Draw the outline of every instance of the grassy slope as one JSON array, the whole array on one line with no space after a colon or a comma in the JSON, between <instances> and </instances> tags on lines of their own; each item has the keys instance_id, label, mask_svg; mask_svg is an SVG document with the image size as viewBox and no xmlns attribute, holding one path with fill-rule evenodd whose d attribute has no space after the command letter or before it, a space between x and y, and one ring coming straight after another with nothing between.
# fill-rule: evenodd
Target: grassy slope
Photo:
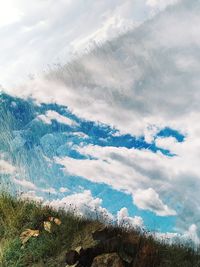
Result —
<instances>
[{"instance_id":1,"label":"grassy slope","mask_svg":"<svg viewBox=\"0 0 200 267\"><path fill-rule=\"evenodd\" d=\"M66 213L62 211L57 212L48 207L43 207L38 204L24 201L18 200L5 194L0 194L0 266L5 267L23 267L28 266L36 267L49 266L47 267L65 266L64 261L64 256L66 251L79 245L86 246L91 246L93 242L91 237L91 233L100 226L100 223L79 218L71 213ZM158 249L160 262L159 266L165 267L195 267L200 266L200 253L195 251L188 247L185 247L179 244L170 246L159 243L142 235L143 242L151 244L154 247ZM39 229L40 233L39 237L30 239L23 249L19 238L20 233L28 228L35 229ZM51 234L43 230L43 222L50 216L54 216L59 218L63 223L59 226L55 226Z\"/></svg>"}]
</instances>

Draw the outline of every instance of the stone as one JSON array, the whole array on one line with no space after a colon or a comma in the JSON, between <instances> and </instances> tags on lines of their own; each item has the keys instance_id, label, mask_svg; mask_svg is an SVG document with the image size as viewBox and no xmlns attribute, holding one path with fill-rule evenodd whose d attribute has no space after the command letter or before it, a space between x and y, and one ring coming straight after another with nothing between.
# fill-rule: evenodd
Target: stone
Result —
<instances>
[{"instance_id":1,"label":"stone","mask_svg":"<svg viewBox=\"0 0 200 267\"><path fill-rule=\"evenodd\" d=\"M67 252L65 256L65 260L68 265L72 265L76 264L79 260L80 256L78 252L75 250L71 250Z\"/></svg>"},{"instance_id":2,"label":"stone","mask_svg":"<svg viewBox=\"0 0 200 267\"><path fill-rule=\"evenodd\" d=\"M79 255L79 263L84 266L88 267L88 266L90 267L93 261L93 259L99 255L103 254L108 253L118 252L120 249L120 238L118 237L114 237L112 238L111 238L102 242L100 242L96 245L92 247L84 249L81 249Z\"/></svg>"},{"instance_id":3,"label":"stone","mask_svg":"<svg viewBox=\"0 0 200 267\"><path fill-rule=\"evenodd\" d=\"M124 265L122 261L117 253L111 253L107 254L103 254L96 257L94 259L92 263L91 267L124 267Z\"/></svg>"},{"instance_id":4,"label":"stone","mask_svg":"<svg viewBox=\"0 0 200 267\"><path fill-rule=\"evenodd\" d=\"M129 264L130 265L133 261L133 257L127 254L122 250L120 251L118 252L120 253L118 253L120 257L123 261L124 262Z\"/></svg>"},{"instance_id":5,"label":"stone","mask_svg":"<svg viewBox=\"0 0 200 267\"><path fill-rule=\"evenodd\" d=\"M94 246L96 247L94 247L83 249L80 251L80 255L79 262L82 266L86 267L90 267L93 261L93 260L97 255L102 254L102 249L98 247Z\"/></svg>"}]
</instances>

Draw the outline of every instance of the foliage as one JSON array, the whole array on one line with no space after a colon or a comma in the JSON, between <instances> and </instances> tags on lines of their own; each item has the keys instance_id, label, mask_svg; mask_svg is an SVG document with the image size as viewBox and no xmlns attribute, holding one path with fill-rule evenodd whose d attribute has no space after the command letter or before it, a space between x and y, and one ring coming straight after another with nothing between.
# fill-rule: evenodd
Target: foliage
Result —
<instances>
[{"instance_id":1,"label":"foliage","mask_svg":"<svg viewBox=\"0 0 200 267\"><path fill-rule=\"evenodd\" d=\"M4 267L15 267L32 266L32 264L42 261L47 261L51 257L56 257L61 251L69 249L73 239L73 237L77 232L82 230L87 221L79 218L72 213L60 211L55 211L48 207L43 207L42 205L31 202L19 200L4 193L0 195L0 240L1 254L0 265ZM40 236L30 238L27 243L23 247L20 238L21 233L27 229L36 229L40 230ZM60 218L61 222L52 224L52 228L51 233L46 232L44 228L44 221L47 221L49 217L56 218Z\"/></svg>"},{"instance_id":2,"label":"foliage","mask_svg":"<svg viewBox=\"0 0 200 267\"><path fill-rule=\"evenodd\" d=\"M5 193L0 193L0 266L5 267L29 267L33 266L37 267L48 266L48 267L65 266L64 261L65 252L70 249L74 243L80 245L82 241L86 245L90 243L89 236L98 224L98 221L91 221L78 217L72 212L56 211L49 207L33 202L17 199ZM170 245L157 241L143 233L138 232L143 244L147 244L153 248L157 249L159 261L155 267L196 267L200 266L200 251L191 247L190 245L184 245L179 243ZM33 234L23 245L20 235L28 229L32 229L39 230L39 235L34 236ZM44 227L44 222L51 222L51 231L46 231ZM117 232L128 231L125 229L117 228Z\"/></svg>"}]
</instances>

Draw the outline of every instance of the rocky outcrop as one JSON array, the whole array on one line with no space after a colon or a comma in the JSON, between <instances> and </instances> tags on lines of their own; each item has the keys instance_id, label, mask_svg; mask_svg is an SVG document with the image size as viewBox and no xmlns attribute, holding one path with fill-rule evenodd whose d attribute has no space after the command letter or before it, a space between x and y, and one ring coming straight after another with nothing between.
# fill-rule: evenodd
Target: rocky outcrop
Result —
<instances>
[{"instance_id":1,"label":"rocky outcrop","mask_svg":"<svg viewBox=\"0 0 200 267\"><path fill-rule=\"evenodd\" d=\"M77 262L78 262L80 257L79 253L75 250L71 250L67 252L66 255L66 263L69 265L73 265Z\"/></svg>"},{"instance_id":2,"label":"rocky outcrop","mask_svg":"<svg viewBox=\"0 0 200 267\"><path fill-rule=\"evenodd\" d=\"M104 267L124 267L124 265L121 259L117 253L112 253L108 254L103 254L94 258L93 262L91 267L101 267L99 266Z\"/></svg>"},{"instance_id":3,"label":"rocky outcrop","mask_svg":"<svg viewBox=\"0 0 200 267\"><path fill-rule=\"evenodd\" d=\"M156 253L157 253L155 248L148 244L144 244L140 237L132 232L133 233L126 232L122 232L118 229L105 227L92 233L92 237L96 242L90 247L82 248L84 247L79 247L66 253L66 260L67 266L82 267L134 267L149 267L156 266L155 264L156 258L157 260Z\"/></svg>"}]
</instances>

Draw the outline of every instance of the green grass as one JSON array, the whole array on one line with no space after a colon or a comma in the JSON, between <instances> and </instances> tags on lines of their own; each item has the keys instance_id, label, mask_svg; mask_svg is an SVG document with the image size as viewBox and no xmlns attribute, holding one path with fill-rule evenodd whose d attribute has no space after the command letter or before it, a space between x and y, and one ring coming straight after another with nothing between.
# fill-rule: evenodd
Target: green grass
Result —
<instances>
[{"instance_id":1,"label":"green grass","mask_svg":"<svg viewBox=\"0 0 200 267\"><path fill-rule=\"evenodd\" d=\"M75 216L72 212L56 211L49 207L45 206L45 207L37 203L20 200L1 192L0 197L0 266L3 267L58 267L65 267L64 258L65 252L70 249L80 245L85 246L91 246L94 241L91 239L91 232L98 228L101 223L97 221L91 221ZM149 267L200 267L200 254L199 250L195 250L191 246L178 243L177 244L169 245L156 241L152 237L148 237L143 233L137 233L140 237L142 241L141 244L148 244L158 251L156 262L157 263ZM40 235L37 237L32 237L23 248L19 236L27 228L40 230ZM59 218L63 223L59 226L55 224L50 234L43 229L43 222L50 216ZM119 232L126 232L128 229L119 229Z\"/></svg>"},{"instance_id":2,"label":"green grass","mask_svg":"<svg viewBox=\"0 0 200 267\"><path fill-rule=\"evenodd\" d=\"M80 218L71 213L66 213L62 211L57 212L48 207L44 207L39 204L15 199L15 198L5 194L1 194L0 198L0 257L1 267L14 267L33 266L33 264L41 263L37 266L45 266L44 264L51 258L57 257L61 252L70 248L78 232L81 232L85 226L90 224L90 222ZM19 236L24 230L29 228L32 229L40 229L40 237L30 238L23 249ZM47 232L43 229L43 222L50 216L58 217L63 223L59 226L55 225L51 234ZM57 266L55 262L55 265L46 265L49 266Z\"/></svg>"}]
</instances>

